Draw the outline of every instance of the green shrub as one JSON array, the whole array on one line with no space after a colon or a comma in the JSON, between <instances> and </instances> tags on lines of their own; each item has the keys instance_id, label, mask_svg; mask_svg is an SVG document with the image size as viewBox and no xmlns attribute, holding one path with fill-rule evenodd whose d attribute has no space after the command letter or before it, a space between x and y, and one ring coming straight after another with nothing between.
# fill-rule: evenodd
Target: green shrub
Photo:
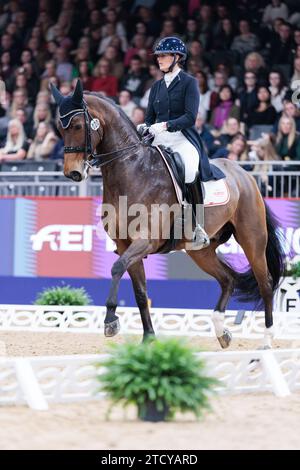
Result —
<instances>
[{"instance_id":1,"label":"green shrub","mask_svg":"<svg viewBox=\"0 0 300 470\"><path fill-rule=\"evenodd\" d=\"M166 406L169 411L168 417L172 417L176 411L186 412L191 410L198 418L203 409L209 408L209 396L213 387L219 381L204 374L205 363L195 355L195 351L183 342L175 339L147 341L138 345L130 343L122 344L115 344L111 346L111 356L99 365L107 367L105 372L97 377L101 384L101 390L107 393L112 402L112 407L116 402L124 405L133 404L137 405L139 417L144 418L147 403L154 404L157 410L162 411Z\"/></svg>"},{"instance_id":2,"label":"green shrub","mask_svg":"<svg viewBox=\"0 0 300 470\"><path fill-rule=\"evenodd\" d=\"M296 263L288 264L286 269L285 274L287 276L291 276L295 279L300 277L300 261L299 261Z\"/></svg>"},{"instance_id":3,"label":"green shrub","mask_svg":"<svg viewBox=\"0 0 300 470\"><path fill-rule=\"evenodd\" d=\"M300 262L296 262L298 263L292 265L291 274L294 278L299 278L300 276Z\"/></svg>"},{"instance_id":4,"label":"green shrub","mask_svg":"<svg viewBox=\"0 0 300 470\"><path fill-rule=\"evenodd\" d=\"M72 288L69 286L64 286L60 287L55 287L46 289L39 293L34 303L34 304L39 305L58 305L71 306L76 305L83 306L91 304L91 299L87 292L86 292L84 288Z\"/></svg>"}]
</instances>

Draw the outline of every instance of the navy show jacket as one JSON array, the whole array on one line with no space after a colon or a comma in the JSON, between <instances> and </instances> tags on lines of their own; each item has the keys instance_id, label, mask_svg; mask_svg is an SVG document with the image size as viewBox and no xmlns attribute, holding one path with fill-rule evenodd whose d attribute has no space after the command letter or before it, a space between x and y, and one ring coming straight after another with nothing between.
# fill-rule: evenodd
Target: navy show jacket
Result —
<instances>
[{"instance_id":1,"label":"navy show jacket","mask_svg":"<svg viewBox=\"0 0 300 470\"><path fill-rule=\"evenodd\" d=\"M199 164L200 180L205 181L224 178L225 176L221 170L215 166L210 164L208 157L201 139L195 127L195 123L198 111L200 96L197 82L195 78L181 70L178 74L172 81L168 89L163 78L155 82L152 87L150 93L148 107L146 112L145 123L149 126L155 123L163 122L167 122L167 127L169 132L182 131L183 134L198 151L199 155Z\"/></svg>"}]
</instances>

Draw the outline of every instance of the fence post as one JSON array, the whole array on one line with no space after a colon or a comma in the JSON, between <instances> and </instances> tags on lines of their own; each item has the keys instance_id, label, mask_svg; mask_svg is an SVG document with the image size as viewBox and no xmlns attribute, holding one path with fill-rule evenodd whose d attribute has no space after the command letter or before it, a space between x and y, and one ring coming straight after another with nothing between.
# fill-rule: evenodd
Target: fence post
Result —
<instances>
[{"instance_id":1,"label":"fence post","mask_svg":"<svg viewBox=\"0 0 300 470\"><path fill-rule=\"evenodd\" d=\"M40 411L44 411L48 410L48 404L45 398L35 375L31 365L29 359L21 358L15 359L15 368L17 379L23 393L25 399L28 405L31 409Z\"/></svg>"},{"instance_id":2,"label":"fence post","mask_svg":"<svg viewBox=\"0 0 300 470\"><path fill-rule=\"evenodd\" d=\"M262 351L261 358L263 366L272 384L274 394L279 397L285 397L290 395L291 393L289 389L288 385L283 375L279 365L272 352L267 350L266 351Z\"/></svg>"}]
</instances>

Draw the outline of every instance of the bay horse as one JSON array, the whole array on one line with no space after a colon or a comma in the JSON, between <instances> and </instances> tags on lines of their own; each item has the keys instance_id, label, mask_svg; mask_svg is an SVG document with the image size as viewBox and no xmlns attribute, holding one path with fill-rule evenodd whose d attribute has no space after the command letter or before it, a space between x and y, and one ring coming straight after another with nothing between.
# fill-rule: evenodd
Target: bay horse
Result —
<instances>
[{"instance_id":1,"label":"bay horse","mask_svg":"<svg viewBox=\"0 0 300 470\"><path fill-rule=\"evenodd\" d=\"M231 333L224 326L224 315L229 299L233 293L242 300L260 302L264 305L265 315L265 330L263 347L270 347L273 334L273 294L277 287L284 268L284 254L276 231L277 223L264 201L254 178L235 162L224 159L217 159L212 162L222 170L225 175L230 194L229 202L225 205L219 206L205 207L205 228L210 238L210 246L201 250L186 250L186 252L199 267L217 280L221 288L221 294L216 304L212 317L217 337L222 348L228 347L231 341ZM138 202L144 204L151 214L151 205L164 203L170 206L177 202L173 182L157 149L144 143L132 123L122 110L110 99L98 93L83 92L79 79L72 95L64 98L52 84L52 92L59 109L58 128L64 141L64 175L78 182L88 175L89 168L96 163L102 168L103 184L103 204L108 203L118 209L121 196L128 196L128 207ZM160 221L159 236L155 238L151 237L150 227L146 237L119 237L119 221L118 216L115 221L117 234L114 239L119 257L114 263L111 270L112 282L106 304L106 315L104 325L105 336L113 336L119 332L119 322L116 314L118 289L121 278L127 269L132 281L136 300L140 313L143 326L144 339L154 334L148 303L143 258L159 252L166 242L161 235L164 223L163 216ZM217 247L226 242L232 234L243 249L250 265L248 271L241 273L236 272L219 258L216 252ZM177 250L184 249L186 241L183 237L176 246Z\"/></svg>"}]
</instances>

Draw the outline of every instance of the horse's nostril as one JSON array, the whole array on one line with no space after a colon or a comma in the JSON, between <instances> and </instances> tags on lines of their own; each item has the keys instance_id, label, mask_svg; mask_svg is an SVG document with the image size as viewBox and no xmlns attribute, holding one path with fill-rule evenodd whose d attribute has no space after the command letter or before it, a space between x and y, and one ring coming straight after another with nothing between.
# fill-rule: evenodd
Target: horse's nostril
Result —
<instances>
[{"instance_id":1,"label":"horse's nostril","mask_svg":"<svg viewBox=\"0 0 300 470\"><path fill-rule=\"evenodd\" d=\"M74 171L70 172L70 175L69 175L72 180L78 182L82 180L82 176L80 172L76 171Z\"/></svg>"}]
</instances>

